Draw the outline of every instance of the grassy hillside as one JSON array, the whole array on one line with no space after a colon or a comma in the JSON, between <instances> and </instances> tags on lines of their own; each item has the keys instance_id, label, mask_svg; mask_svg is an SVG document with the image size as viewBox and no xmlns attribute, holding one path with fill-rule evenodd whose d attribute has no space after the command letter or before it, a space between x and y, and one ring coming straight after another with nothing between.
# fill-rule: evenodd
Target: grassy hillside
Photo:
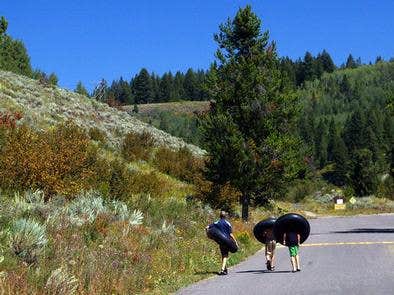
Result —
<instances>
[{"instance_id":1,"label":"grassy hillside","mask_svg":"<svg viewBox=\"0 0 394 295\"><path fill-rule=\"evenodd\" d=\"M141 133L145 131L151 134L159 145L165 145L171 148L176 149L185 146L195 154L200 155L204 153L201 149L195 146L187 144L181 140L138 120L132 117L125 112L112 108L107 105L69 91L53 86L40 84L39 81L31 79L8 72L0 71L0 111L20 112L24 115L22 121L35 128L44 129L64 121L71 120L80 126L86 129L97 128L106 134L111 144L118 145L122 136L131 131L137 133Z\"/></svg>"},{"instance_id":2,"label":"grassy hillside","mask_svg":"<svg viewBox=\"0 0 394 295\"><path fill-rule=\"evenodd\" d=\"M159 103L143 104L138 104L138 113L145 116L156 113L161 112L169 112L187 114L196 114L201 113L209 109L209 101L182 101L178 102ZM122 108L129 112L129 113L133 111L133 106L126 106Z\"/></svg>"}]
</instances>

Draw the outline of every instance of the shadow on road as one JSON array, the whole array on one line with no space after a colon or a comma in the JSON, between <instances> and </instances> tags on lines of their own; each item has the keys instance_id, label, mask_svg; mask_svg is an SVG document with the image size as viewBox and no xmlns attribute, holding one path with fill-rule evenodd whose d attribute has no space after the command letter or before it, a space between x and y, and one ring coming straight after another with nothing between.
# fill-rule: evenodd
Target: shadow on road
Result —
<instances>
[{"instance_id":1,"label":"shadow on road","mask_svg":"<svg viewBox=\"0 0 394 295\"><path fill-rule=\"evenodd\" d=\"M194 275L198 275L213 274L218 274L218 272L216 271L197 271L199 272L195 272Z\"/></svg>"},{"instance_id":2,"label":"shadow on road","mask_svg":"<svg viewBox=\"0 0 394 295\"><path fill-rule=\"evenodd\" d=\"M238 271L235 273L267 273L271 274L280 273L291 273L291 271L276 271L260 270L248 270L244 271Z\"/></svg>"},{"instance_id":3,"label":"shadow on road","mask_svg":"<svg viewBox=\"0 0 394 295\"><path fill-rule=\"evenodd\" d=\"M356 228L358 229L354 229L339 231L334 231L317 233L313 233L309 234L312 236L325 235L340 233L394 233L394 228Z\"/></svg>"},{"instance_id":4,"label":"shadow on road","mask_svg":"<svg viewBox=\"0 0 394 295\"><path fill-rule=\"evenodd\" d=\"M333 231L329 233L394 233L394 228L357 228L359 229L355 229L343 231Z\"/></svg>"}]
</instances>

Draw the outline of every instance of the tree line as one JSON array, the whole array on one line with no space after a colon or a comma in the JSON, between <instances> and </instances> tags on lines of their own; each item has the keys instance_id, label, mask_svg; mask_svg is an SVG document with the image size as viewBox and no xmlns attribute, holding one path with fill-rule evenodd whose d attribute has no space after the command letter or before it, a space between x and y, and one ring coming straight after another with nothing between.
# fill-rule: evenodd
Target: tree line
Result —
<instances>
[{"instance_id":1,"label":"tree line","mask_svg":"<svg viewBox=\"0 0 394 295\"><path fill-rule=\"evenodd\" d=\"M124 80L122 77L112 82L109 87L104 79L100 84L99 91L105 90L104 101L115 102L126 105L164 102L205 100L209 99L206 89L209 71L188 69L186 73L177 71L174 76L171 72L167 72L160 76L154 73L150 73L144 68L129 81ZM288 57L283 57L279 58L279 67L282 73L286 76L293 88L298 88L303 86L306 81L312 81L316 79L320 79L324 73L331 73L338 69L353 69L363 65L360 58L355 59L351 54L347 57L346 62L339 67L336 66L328 52L324 50L315 56L307 51L303 59L299 58L295 61ZM85 87L79 82L75 91L84 95L89 95ZM382 61L382 57L377 57L376 62ZM97 95L97 90L92 93L93 98Z\"/></svg>"},{"instance_id":2,"label":"tree line","mask_svg":"<svg viewBox=\"0 0 394 295\"><path fill-rule=\"evenodd\" d=\"M97 87L91 95L96 98L98 93L104 91L104 95L99 99L109 102L115 102L124 105L153 103L168 102L186 100L196 101L197 100L208 100L207 92L204 89L204 83L207 73L205 70L198 70L188 69L186 73L178 71L174 74L169 71L160 76L154 73L150 73L144 68L128 82L122 78L113 81L109 86L105 80L100 83L100 87ZM86 95L88 93L80 81L77 86L76 92Z\"/></svg>"}]
</instances>

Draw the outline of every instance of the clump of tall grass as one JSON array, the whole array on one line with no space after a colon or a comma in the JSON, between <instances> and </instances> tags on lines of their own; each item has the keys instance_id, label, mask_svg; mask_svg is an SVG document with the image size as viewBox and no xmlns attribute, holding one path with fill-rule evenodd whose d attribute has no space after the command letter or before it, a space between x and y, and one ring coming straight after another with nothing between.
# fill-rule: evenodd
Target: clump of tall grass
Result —
<instances>
[{"instance_id":1,"label":"clump of tall grass","mask_svg":"<svg viewBox=\"0 0 394 295\"><path fill-rule=\"evenodd\" d=\"M37 261L39 255L44 249L48 241L46 235L46 230L45 226L33 220L29 219L18 219L12 223L9 232L9 242L12 252L21 258L28 263L33 263Z\"/></svg>"},{"instance_id":2,"label":"clump of tall grass","mask_svg":"<svg viewBox=\"0 0 394 295\"><path fill-rule=\"evenodd\" d=\"M95 191L89 191L79 194L74 200L55 210L48 216L47 223L55 226L66 227L69 225L74 226L82 226L86 224L92 224L97 218L101 214L107 215L113 221L123 221L127 225L125 230L127 233L132 226L141 225L143 218L143 214L138 210L131 211L125 203L119 200L115 200L108 202L105 201L101 194Z\"/></svg>"},{"instance_id":3,"label":"clump of tall grass","mask_svg":"<svg viewBox=\"0 0 394 295\"><path fill-rule=\"evenodd\" d=\"M75 276L71 275L62 267L61 267L51 272L51 274L48 279L45 286L46 293L52 295L71 295L76 293L78 285L78 281Z\"/></svg>"},{"instance_id":4,"label":"clump of tall grass","mask_svg":"<svg viewBox=\"0 0 394 295\"><path fill-rule=\"evenodd\" d=\"M33 215L37 215L44 218L48 211L49 204L45 203L45 196L42 190L35 190L33 191L29 190L20 195L19 191L14 194L14 198L12 201L12 208L13 212L16 216Z\"/></svg>"}]
</instances>

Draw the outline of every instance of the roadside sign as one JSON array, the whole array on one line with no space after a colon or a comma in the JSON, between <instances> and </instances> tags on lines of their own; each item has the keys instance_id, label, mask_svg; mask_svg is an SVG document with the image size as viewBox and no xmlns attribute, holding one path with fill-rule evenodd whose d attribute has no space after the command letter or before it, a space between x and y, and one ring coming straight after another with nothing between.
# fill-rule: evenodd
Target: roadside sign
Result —
<instances>
[{"instance_id":1,"label":"roadside sign","mask_svg":"<svg viewBox=\"0 0 394 295\"><path fill-rule=\"evenodd\" d=\"M346 208L346 204L335 204L334 207L335 210L345 210Z\"/></svg>"}]
</instances>

